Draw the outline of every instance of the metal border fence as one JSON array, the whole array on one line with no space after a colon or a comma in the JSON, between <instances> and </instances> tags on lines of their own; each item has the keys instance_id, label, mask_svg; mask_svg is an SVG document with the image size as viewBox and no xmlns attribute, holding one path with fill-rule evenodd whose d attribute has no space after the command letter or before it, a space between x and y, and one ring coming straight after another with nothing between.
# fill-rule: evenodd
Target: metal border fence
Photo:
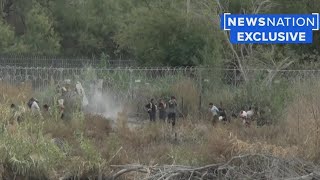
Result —
<instances>
[{"instance_id":1,"label":"metal border fence","mask_svg":"<svg viewBox=\"0 0 320 180\"><path fill-rule=\"evenodd\" d=\"M111 86L115 84L120 84L124 87L134 84L135 81L142 80L144 83L152 85L155 81L159 81L159 83L172 84L184 78L194 79L198 86L202 86L205 84L216 84L218 81L228 85L236 86L242 83L243 79L238 69L225 69L211 68L189 67L134 67L98 68L90 67L94 70L97 79L102 79ZM65 79L76 79L80 80L89 68L87 67L60 68L50 67L28 67L6 66L0 66L0 81L5 81L11 84L16 84L27 81L32 82L33 88L39 90L48 86L52 80L55 83L61 82ZM260 69L248 69L247 73L250 79L262 79L275 72L277 72L273 80L290 81L300 82L307 79L320 77L320 70L282 70Z\"/></svg>"},{"instance_id":2,"label":"metal border fence","mask_svg":"<svg viewBox=\"0 0 320 180\"><path fill-rule=\"evenodd\" d=\"M36 55L16 54L0 54L0 66L6 66L29 67L40 67L63 68L78 68L85 67L89 65L93 67L100 67L104 66L101 62L99 58L91 57L93 58L79 57L70 57L70 58L59 56L46 56ZM107 60L107 62L105 62L105 66L110 67L119 67L132 66L136 66L136 62L133 60L127 60L120 59L116 60Z\"/></svg>"},{"instance_id":3,"label":"metal border fence","mask_svg":"<svg viewBox=\"0 0 320 180\"><path fill-rule=\"evenodd\" d=\"M140 107L150 98L155 94L161 93L170 89L178 84L184 91L195 89L199 94L196 93L193 103L199 103L199 111L206 102L208 97L213 97L222 84L230 88L236 88L244 82L239 70L235 69L202 68L200 67L128 67L106 68L79 67L67 68L41 67L28 67L6 66L0 66L0 83L3 85L18 85L22 83L27 82L31 84L33 89L38 92L42 92L52 85L56 85L66 79L74 81L79 80L84 83L94 83L99 79L103 80L103 84L102 91L111 93L116 102L121 102L129 100L133 100L137 105L136 107ZM260 82L265 80L270 75L276 72L275 76L272 79L272 84L279 84L283 83L287 84L298 83L310 80L314 81L320 78L320 70L283 70L261 69L246 70L250 80ZM177 96L180 100L181 106L183 111L188 112L188 107L184 106L186 98L193 95L179 90ZM137 112L143 111L138 108Z\"/></svg>"}]
</instances>

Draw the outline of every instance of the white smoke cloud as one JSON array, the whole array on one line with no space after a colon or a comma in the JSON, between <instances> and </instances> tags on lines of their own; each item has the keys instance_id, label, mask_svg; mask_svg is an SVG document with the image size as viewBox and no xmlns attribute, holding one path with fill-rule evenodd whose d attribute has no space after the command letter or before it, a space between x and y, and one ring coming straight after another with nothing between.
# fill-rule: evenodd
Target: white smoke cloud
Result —
<instances>
[{"instance_id":1,"label":"white smoke cloud","mask_svg":"<svg viewBox=\"0 0 320 180\"><path fill-rule=\"evenodd\" d=\"M106 118L114 121L117 119L118 113L122 111L123 107L121 102L115 102L117 101L113 98L114 96L109 92L103 92L102 89L102 81L99 82L101 83L91 85L91 87L88 92L89 93L86 93L89 103L89 105L88 109L89 113L98 114L102 115Z\"/></svg>"}]
</instances>

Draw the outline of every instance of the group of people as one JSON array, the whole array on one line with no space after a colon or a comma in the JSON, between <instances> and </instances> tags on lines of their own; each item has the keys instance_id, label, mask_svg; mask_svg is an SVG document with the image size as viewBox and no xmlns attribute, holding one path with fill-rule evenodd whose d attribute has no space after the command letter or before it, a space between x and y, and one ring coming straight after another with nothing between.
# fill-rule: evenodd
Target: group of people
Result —
<instances>
[{"instance_id":1,"label":"group of people","mask_svg":"<svg viewBox=\"0 0 320 180\"><path fill-rule=\"evenodd\" d=\"M159 112L159 119L163 121L167 119L169 123L172 123L172 126L175 126L176 122L177 107L177 103L176 99L173 95L168 102L166 102L162 99L161 98L157 104L154 100L155 99L151 99L149 103L145 105L145 107L149 115L150 121L155 123L157 115L157 112ZM225 124L230 122L230 117L228 117L226 112L224 108L223 108L221 103L219 107L215 106L211 101L209 104L209 112L211 115L211 121L214 126L218 121L219 121ZM246 112L245 110L240 111L239 115L237 115L233 113L232 116L237 118L239 116L242 120L243 124L247 127L249 127L251 123L253 115L255 114L253 109L250 106L249 108Z\"/></svg>"},{"instance_id":2,"label":"group of people","mask_svg":"<svg viewBox=\"0 0 320 180\"><path fill-rule=\"evenodd\" d=\"M230 122L230 120L231 119L227 118L225 110L221 107L216 107L213 103L209 103L209 110L212 114L212 122L214 126L216 124L218 120L224 122Z\"/></svg>"},{"instance_id":3,"label":"group of people","mask_svg":"<svg viewBox=\"0 0 320 180\"><path fill-rule=\"evenodd\" d=\"M218 121L220 121L224 123L230 123L230 117L227 117L227 115L225 109L222 108L222 105L219 106L221 107L216 107L213 103L209 103L209 112L211 113L212 117L212 122L214 126ZM243 124L247 127L249 127L251 123L253 115L255 114L253 109L250 107L249 106L249 110L245 111L245 110L240 111L239 116L242 120ZM238 117L237 115L233 113L232 116L234 117Z\"/></svg>"},{"instance_id":4,"label":"group of people","mask_svg":"<svg viewBox=\"0 0 320 180\"><path fill-rule=\"evenodd\" d=\"M80 82L77 82L73 89L70 82L62 87L58 86L58 95L56 105L60 114L60 119L70 119L69 115L73 109L78 107L77 103L82 107L87 107L88 103L84 90ZM161 99L156 103L154 99L152 98L149 103L145 105L145 108L148 113L151 122L155 122L157 118L157 111L159 114L158 118L164 122L167 120L167 122L172 124L172 127L174 127L176 123L176 119L178 111L177 106L177 101L175 96L171 96L168 101ZM220 102L220 107L215 106L213 103L209 103L209 112L211 115L211 120L214 126L218 121L225 123L230 122L230 117L227 117L227 113ZM50 114L50 106L47 104L42 105L41 110L40 108L38 100L32 97L26 104L29 110L30 109L32 113L36 113L42 117L42 114ZM251 120L254 114L254 110L250 107L248 111L241 111L238 116L234 114L231 116L243 118L243 124L248 127L251 124ZM22 115L25 111L23 106L22 110L14 104L11 104L11 109L13 110L15 118L20 123Z\"/></svg>"},{"instance_id":5,"label":"group of people","mask_svg":"<svg viewBox=\"0 0 320 180\"><path fill-rule=\"evenodd\" d=\"M59 117L62 119L71 118L67 115L70 114L73 108L77 107L77 104L80 104L81 107L88 105L88 101L85 95L84 89L83 88L80 82L78 82L73 86L72 87L71 82L67 82L66 85L61 87L58 84L57 93L57 97L53 98L54 99L58 101L53 103L56 108L58 109ZM26 104L28 109L35 115L39 116L43 119L43 116L50 116L52 115L51 108L48 104L43 104L41 107L39 101L35 98L33 97L29 99L29 100ZM21 123L23 115L26 111L26 109L22 106L18 106L15 104L11 104L10 108L12 109L14 119Z\"/></svg>"},{"instance_id":6,"label":"group of people","mask_svg":"<svg viewBox=\"0 0 320 180\"><path fill-rule=\"evenodd\" d=\"M145 107L149 115L150 120L151 122L155 122L156 121L157 111L159 111L159 119L163 121L164 121L167 119L169 123L172 123L172 126L175 126L177 113L177 102L175 97L173 96L171 96L170 100L167 102L166 102L162 99L161 98L157 105L156 103L155 103L153 98L151 99L149 103L145 105Z\"/></svg>"},{"instance_id":7,"label":"group of people","mask_svg":"<svg viewBox=\"0 0 320 180\"><path fill-rule=\"evenodd\" d=\"M50 109L49 105L45 104L43 105L41 109L40 110L39 101L35 98L33 97L29 99L29 100L26 104L28 108L33 114L41 117L42 119L43 115L44 115L49 113L49 109ZM18 106L15 104L11 104L10 106L11 110L13 113L13 118L19 123L22 121L23 115L26 111L26 109L22 106Z\"/></svg>"}]
</instances>

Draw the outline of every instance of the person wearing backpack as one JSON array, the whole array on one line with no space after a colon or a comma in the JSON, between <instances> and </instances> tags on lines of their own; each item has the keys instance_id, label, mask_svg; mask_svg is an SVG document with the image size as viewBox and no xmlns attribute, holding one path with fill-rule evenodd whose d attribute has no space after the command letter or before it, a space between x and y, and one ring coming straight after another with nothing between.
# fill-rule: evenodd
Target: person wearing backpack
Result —
<instances>
[{"instance_id":1,"label":"person wearing backpack","mask_svg":"<svg viewBox=\"0 0 320 180\"><path fill-rule=\"evenodd\" d=\"M176 98L173 96L171 96L171 98L168 103L168 120L169 124L170 122L172 123L172 127L174 127L176 122L176 117L177 105Z\"/></svg>"}]
</instances>

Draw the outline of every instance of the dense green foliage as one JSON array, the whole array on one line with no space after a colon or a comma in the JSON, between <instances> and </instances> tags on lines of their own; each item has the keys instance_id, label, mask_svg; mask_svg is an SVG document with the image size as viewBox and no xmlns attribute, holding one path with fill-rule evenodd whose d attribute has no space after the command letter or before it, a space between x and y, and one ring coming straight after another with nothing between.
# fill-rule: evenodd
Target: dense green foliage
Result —
<instances>
[{"instance_id":1,"label":"dense green foliage","mask_svg":"<svg viewBox=\"0 0 320 180\"><path fill-rule=\"evenodd\" d=\"M232 63L236 62L233 54L226 44L227 40L219 29L219 24L214 21L222 10L217 5L217 1L204 0L194 1L179 0L175 1L167 0L160 1L140 0L133 1L129 0L74 0L70 1L58 0L0 0L0 52L8 53L57 54L67 56L83 56L100 58L102 54L111 59L135 59L142 65L158 65L181 66L208 65L221 66L224 59L228 59ZM320 7L320 0L305 0L301 1L295 0L270 0L267 6L262 6L258 13L308 13L317 12ZM313 44L303 46L297 45L275 46L276 50L289 49L290 53L281 55L287 57L297 57L299 67L302 63L306 67L305 61L312 62L317 61L316 57L319 52L319 32L315 32ZM221 1L223 11L234 13L252 13L257 9L261 0ZM249 58L256 58L253 54ZM262 48L258 46L253 48Z\"/></svg>"}]
</instances>

